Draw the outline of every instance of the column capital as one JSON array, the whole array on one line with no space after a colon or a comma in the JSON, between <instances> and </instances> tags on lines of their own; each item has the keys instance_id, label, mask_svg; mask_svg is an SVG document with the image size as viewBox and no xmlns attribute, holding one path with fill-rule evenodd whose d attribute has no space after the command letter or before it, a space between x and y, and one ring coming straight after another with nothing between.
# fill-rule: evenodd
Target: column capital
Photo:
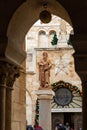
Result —
<instances>
[{"instance_id":1,"label":"column capital","mask_svg":"<svg viewBox=\"0 0 87 130\"><path fill-rule=\"evenodd\" d=\"M20 69L17 67L13 65L9 65L9 69L8 73L9 77L8 75L6 84L8 89L13 89L13 85L17 77L18 78L20 75Z\"/></svg>"},{"instance_id":2,"label":"column capital","mask_svg":"<svg viewBox=\"0 0 87 130\"><path fill-rule=\"evenodd\" d=\"M6 87L12 89L13 84L16 78L18 78L20 75L20 68L18 68L18 67L14 65L4 61L0 61L0 83L3 85L8 86Z\"/></svg>"}]
</instances>

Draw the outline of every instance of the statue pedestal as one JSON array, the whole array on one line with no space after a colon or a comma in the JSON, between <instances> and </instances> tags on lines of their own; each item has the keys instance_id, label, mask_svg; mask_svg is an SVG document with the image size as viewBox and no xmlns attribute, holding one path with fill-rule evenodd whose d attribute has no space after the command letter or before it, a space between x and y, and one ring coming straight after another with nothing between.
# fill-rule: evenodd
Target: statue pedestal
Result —
<instances>
[{"instance_id":1,"label":"statue pedestal","mask_svg":"<svg viewBox=\"0 0 87 130\"><path fill-rule=\"evenodd\" d=\"M55 93L51 90L37 90L36 93L37 97L38 95L39 103L39 125L42 126L43 129L46 130L51 130L51 99L53 98L54 94Z\"/></svg>"}]
</instances>

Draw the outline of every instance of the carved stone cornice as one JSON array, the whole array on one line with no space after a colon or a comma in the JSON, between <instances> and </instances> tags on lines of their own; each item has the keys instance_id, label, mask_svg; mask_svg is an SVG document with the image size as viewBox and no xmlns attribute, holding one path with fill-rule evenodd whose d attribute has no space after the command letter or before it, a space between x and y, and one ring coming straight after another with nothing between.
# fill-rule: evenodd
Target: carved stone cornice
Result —
<instances>
[{"instance_id":1,"label":"carved stone cornice","mask_svg":"<svg viewBox=\"0 0 87 130\"><path fill-rule=\"evenodd\" d=\"M12 89L13 84L17 77L18 78L20 75L20 69L16 66L7 62L1 61L0 62L0 83L3 87L3 85L10 89Z\"/></svg>"}]
</instances>

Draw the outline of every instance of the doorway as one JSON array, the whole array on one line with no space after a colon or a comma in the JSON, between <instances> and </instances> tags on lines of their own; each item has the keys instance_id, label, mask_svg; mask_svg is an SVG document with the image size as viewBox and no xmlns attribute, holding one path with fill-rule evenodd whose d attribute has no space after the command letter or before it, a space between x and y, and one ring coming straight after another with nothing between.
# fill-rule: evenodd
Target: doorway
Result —
<instances>
[{"instance_id":1,"label":"doorway","mask_svg":"<svg viewBox=\"0 0 87 130\"><path fill-rule=\"evenodd\" d=\"M74 113L64 113L64 125L68 122L70 126L74 127Z\"/></svg>"},{"instance_id":2,"label":"doorway","mask_svg":"<svg viewBox=\"0 0 87 130\"><path fill-rule=\"evenodd\" d=\"M52 113L52 129L54 129L57 122L61 123L65 125L66 123L67 122L68 122L70 126L74 128L74 130L80 130L78 129L82 127L82 113L80 112L74 112L76 113L72 112L68 113L66 112L62 113L54 112L56 113Z\"/></svg>"}]
</instances>

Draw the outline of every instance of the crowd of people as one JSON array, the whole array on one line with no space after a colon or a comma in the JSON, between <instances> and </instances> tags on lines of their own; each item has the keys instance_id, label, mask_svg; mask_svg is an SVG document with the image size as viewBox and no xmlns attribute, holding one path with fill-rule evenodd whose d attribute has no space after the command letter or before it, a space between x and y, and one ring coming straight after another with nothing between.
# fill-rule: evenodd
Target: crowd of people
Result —
<instances>
[{"instance_id":1,"label":"crowd of people","mask_svg":"<svg viewBox=\"0 0 87 130\"><path fill-rule=\"evenodd\" d=\"M69 125L68 121L65 126L63 124L57 123L54 130L73 130L73 128L69 126ZM36 125L35 124L33 128L31 125L27 125L27 126L26 130L43 130L43 128L37 124Z\"/></svg>"},{"instance_id":2,"label":"crowd of people","mask_svg":"<svg viewBox=\"0 0 87 130\"><path fill-rule=\"evenodd\" d=\"M32 125L27 125L26 130L43 130L43 128L37 124L36 125L35 124L33 128Z\"/></svg>"},{"instance_id":3,"label":"crowd of people","mask_svg":"<svg viewBox=\"0 0 87 130\"><path fill-rule=\"evenodd\" d=\"M73 126L70 126L68 122L67 121L65 125L64 125L61 123L57 123L54 129L55 130L74 130ZM37 124L36 125L35 124L33 128L31 125L27 125L26 130L43 130L43 128ZM78 129L81 130L82 130L82 128Z\"/></svg>"},{"instance_id":4,"label":"crowd of people","mask_svg":"<svg viewBox=\"0 0 87 130\"><path fill-rule=\"evenodd\" d=\"M64 125L60 123L57 123L55 127L55 130L74 130L72 126L71 128L68 122Z\"/></svg>"}]
</instances>

